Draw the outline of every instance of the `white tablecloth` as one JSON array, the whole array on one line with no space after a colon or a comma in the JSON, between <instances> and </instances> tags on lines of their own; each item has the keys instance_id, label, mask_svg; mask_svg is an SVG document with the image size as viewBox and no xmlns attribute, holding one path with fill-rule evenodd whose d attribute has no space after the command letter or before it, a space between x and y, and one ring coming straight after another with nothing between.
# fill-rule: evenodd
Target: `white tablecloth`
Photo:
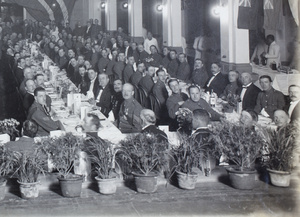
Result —
<instances>
[{"instance_id":1,"label":"white tablecloth","mask_svg":"<svg viewBox=\"0 0 300 217\"><path fill-rule=\"evenodd\" d=\"M273 88L277 90L282 92L284 95L288 95L288 87L293 84L300 84L300 75L298 71L294 70L293 69L293 74L287 74L272 70L270 68L263 66L261 66L253 65L252 68L253 76L253 77L255 80L254 84L260 88L261 88L258 78L263 75L268 75L272 78L273 82ZM259 76L255 76L256 73Z\"/></svg>"}]
</instances>

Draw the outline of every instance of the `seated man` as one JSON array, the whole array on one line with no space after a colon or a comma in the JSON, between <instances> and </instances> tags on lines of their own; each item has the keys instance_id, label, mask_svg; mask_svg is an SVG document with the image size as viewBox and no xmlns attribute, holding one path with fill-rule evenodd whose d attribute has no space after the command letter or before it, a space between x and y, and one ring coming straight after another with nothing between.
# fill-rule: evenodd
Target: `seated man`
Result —
<instances>
[{"instance_id":1,"label":"seated man","mask_svg":"<svg viewBox=\"0 0 300 217\"><path fill-rule=\"evenodd\" d=\"M180 79L181 80L186 82L190 79L190 75L191 71L190 72L190 67L186 59L186 55L182 53L181 52L178 56L179 65L178 66L176 74L176 78Z\"/></svg>"},{"instance_id":2,"label":"seated man","mask_svg":"<svg viewBox=\"0 0 300 217\"><path fill-rule=\"evenodd\" d=\"M206 70L201 59L195 59L194 68L191 78L192 82L198 85L202 88L204 88L205 84L206 80L207 82L208 76Z\"/></svg>"},{"instance_id":3,"label":"seated man","mask_svg":"<svg viewBox=\"0 0 300 217\"><path fill-rule=\"evenodd\" d=\"M166 76L166 72L162 69L160 69L156 71L156 74L158 78L157 82L154 85L152 90L153 94L157 97L162 107L163 106L164 106L168 97L168 92L165 85Z\"/></svg>"},{"instance_id":4,"label":"seated man","mask_svg":"<svg viewBox=\"0 0 300 217\"><path fill-rule=\"evenodd\" d=\"M99 80L97 79L98 77L97 78L97 73L94 69L90 68L86 71L88 71L88 80L89 78L87 93L88 91L88 96L93 96L93 98L96 98L96 93L98 89L99 85Z\"/></svg>"},{"instance_id":5,"label":"seated man","mask_svg":"<svg viewBox=\"0 0 300 217\"><path fill-rule=\"evenodd\" d=\"M289 117L287 113L283 110L276 110L274 113L274 119L275 125L279 128L281 128L287 126L290 120L289 121Z\"/></svg>"},{"instance_id":6,"label":"seated man","mask_svg":"<svg viewBox=\"0 0 300 217\"><path fill-rule=\"evenodd\" d=\"M44 87L44 81L45 83L44 76L43 74L36 74L34 77L36 86L39 87Z\"/></svg>"},{"instance_id":7,"label":"seated man","mask_svg":"<svg viewBox=\"0 0 300 217\"><path fill-rule=\"evenodd\" d=\"M257 97L260 91L260 90L257 86L252 83L252 78L251 73L247 72L243 72L241 75L241 79L242 87L239 87L237 90L237 95L241 96L240 97L240 101L241 101L238 106L240 108L238 109L239 111L246 110L254 110L256 103Z\"/></svg>"},{"instance_id":8,"label":"seated man","mask_svg":"<svg viewBox=\"0 0 300 217\"><path fill-rule=\"evenodd\" d=\"M154 85L153 77L155 73L155 68L152 66L148 66L145 73L145 76L141 78L138 85L142 87L147 93L149 95L150 91L151 92Z\"/></svg>"},{"instance_id":9,"label":"seated man","mask_svg":"<svg viewBox=\"0 0 300 217\"><path fill-rule=\"evenodd\" d=\"M256 112L252 110L243 110L241 114L240 121L240 122L246 126L250 127L254 127L256 124L258 120L258 116Z\"/></svg>"},{"instance_id":10,"label":"seated man","mask_svg":"<svg viewBox=\"0 0 300 217\"><path fill-rule=\"evenodd\" d=\"M46 93L45 89L41 87L37 87L34 91L34 96L35 100L31 107L30 107L27 118L28 120L32 120L36 122L38 126L37 136L48 136L50 133L50 131L57 130L61 129L62 131L64 129L60 121L53 121L50 115L50 107L47 106L46 101Z\"/></svg>"},{"instance_id":11,"label":"seated man","mask_svg":"<svg viewBox=\"0 0 300 217\"><path fill-rule=\"evenodd\" d=\"M142 124L142 133L149 133L154 135L157 137L158 141L164 142L168 142L168 138L166 134L162 131L158 129L155 125L156 121L156 117L154 112L152 110L148 109L143 109L141 112L140 116Z\"/></svg>"},{"instance_id":12,"label":"seated man","mask_svg":"<svg viewBox=\"0 0 300 217\"><path fill-rule=\"evenodd\" d=\"M170 123L169 124L170 131L174 131L177 130L178 126L178 124L176 118L176 114L175 114L183 104L188 98L188 97L185 93L181 93L180 86L179 88L179 83L177 79L170 79L168 82L168 84L172 92L172 93L169 97L166 102L166 105L168 110L168 114L171 119Z\"/></svg>"},{"instance_id":13,"label":"seated man","mask_svg":"<svg viewBox=\"0 0 300 217\"><path fill-rule=\"evenodd\" d=\"M288 112L291 122L293 122L300 119L300 86L296 85L290 85L289 88L289 94L290 104L286 107L286 111Z\"/></svg>"},{"instance_id":14,"label":"seated man","mask_svg":"<svg viewBox=\"0 0 300 217\"><path fill-rule=\"evenodd\" d=\"M134 98L134 88L131 84L127 83L123 85L122 96L123 94L124 101L121 105L119 115L118 127L122 133L136 133L141 131L141 126L140 113L143 108L142 107Z\"/></svg>"},{"instance_id":15,"label":"seated man","mask_svg":"<svg viewBox=\"0 0 300 217\"><path fill-rule=\"evenodd\" d=\"M119 117L120 107L124 100L122 94L123 84L121 79L116 79L113 84L114 92L112 95L111 102L112 106L112 110L114 118L114 120L116 120L117 121Z\"/></svg>"},{"instance_id":16,"label":"seated man","mask_svg":"<svg viewBox=\"0 0 300 217\"><path fill-rule=\"evenodd\" d=\"M211 67L211 71L212 75L207 81L205 86L205 90L207 93L207 91L211 92L212 90L219 96L222 94L228 82L227 83L227 78L222 74L221 70L221 66L220 64L215 62L216 63L212 63Z\"/></svg>"},{"instance_id":17,"label":"seated man","mask_svg":"<svg viewBox=\"0 0 300 217\"><path fill-rule=\"evenodd\" d=\"M200 88L197 86L191 85L188 90L190 95L190 99L188 99L185 101L181 107L183 108L187 108L192 111L196 110L197 109L203 109L207 111L211 116L211 120L216 121L220 121L221 115L210 107L210 106L205 100L201 98L200 92Z\"/></svg>"},{"instance_id":18,"label":"seated man","mask_svg":"<svg viewBox=\"0 0 300 217\"><path fill-rule=\"evenodd\" d=\"M83 121L83 127L82 125L84 132L88 135L92 137L98 137L98 130L100 127L101 126L99 117L97 115L88 113L85 117Z\"/></svg>"},{"instance_id":19,"label":"seated man","mask_svg":"<svg viewBox=\"0 0 300 217\"><path fill-rule=\"evenodd\" d=\"M107 117L108 117L108 114L111 110L112 105L111 104L111 97L113 92L113 88L111 84L109 84L109 79L108 75L104 73L100 73L98 76L99 84L99 86L95 96L96 105L99 107L100 107L100 111Z\"/></svg>"},{"instance_id":20,"label":"seated man","mask_svg":"<svg viewBox=\"0 0 300 217\"><path fill-rule=\"evenodd\" d=\"M23 102L23 106L26 112L28 112L29 108L30 108L34 101L34 91L36 87L36 85L34 81L30 79L29 79L25 81L25 90L27 91L25 95L24 96Z\"/></svg>"},{"instance_id":21,"label":"seated man","mask_svg":"<svg viewBox=\"0 0 300 217\"><path fill-rule=\"evenodd\" d=\"M20 85L19 90L22 96L24 96L26 93L27 92L25 88L25 80L26 82L29 78L30 80L34 79L34 76L30 67L26 67L25 69L24 67L24 78Z\"/></svg>"},{"instance_id":22,"label":"seated man","mask_svg":"<svg viewBox=\"0 0 300 217\"><path fill-rule=\"evenodd\" d=\"M12 141L5 144L5 145L8 149L12 151L25 152L25 151L29 152L33 152L35 147L34 139L33 139L36 135L38 128L37 124L33 121L29 120L26 120L23 124L22 130L22 134L23 134L18 141Z\"/></svg>"},{"instance_id":23,"label":"seated man","mask_svg":"<svg viewBox=\"0 0 300 217\"><path fill-rule=\"evenodd\" d=\"M220 96L222 99L227 100L229 95L231 95L236 94L237 90L238 89L240 85L238 81L239 76L239 72L237 71L231 70L230 72L229 70L228 77L229 83L225 88L223 92Z\"/></svg>"},{"instance_id":24,"label":"seated man","mask_svg":"<svg viewBox=\"0 0 300 217\"><path fill-rule=\"evenodd\" d=\"M262 75L259 80L261 87L263 91L259 93L257 98L256 105L254 109L255 112L264 116L273 118L274 112L275 110L279 109L283 109L285 106L285 102L284 95L279 91L275 90L272 86L272 81L271 77L267 75Z\"/></svg>"},{"instance_id":25,"label":"seated man","mask_svg":"<svg viewBox=\"0 0 300 217\"><path fill-rule=\"evenodd\" d=\"M211 156L209 152L209 150L213 150L212 144L209 143L211 132L208 128L208 124L210 123L210 117L209 113L205 110L201 109L197 109L193 111L193 115L192 126L194 131L193 132L191 136L191 138L195 143L196 144L194 145L203 146L202 149L207 151L203 151L200 156L200 163L202 168L202 172L204 172L205 165L207 167L209 166L205 163L210 160L210 169L213 170L216 164L216 159Z\"/></svg>"}]
</instances>

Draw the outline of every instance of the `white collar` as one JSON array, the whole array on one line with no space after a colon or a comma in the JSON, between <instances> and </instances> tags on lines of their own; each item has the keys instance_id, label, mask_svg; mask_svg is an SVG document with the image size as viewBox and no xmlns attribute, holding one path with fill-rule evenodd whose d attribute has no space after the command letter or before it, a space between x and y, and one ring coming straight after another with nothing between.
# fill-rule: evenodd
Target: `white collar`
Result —
<instances>
[{"instance_id":1,"label":"white collar","mask_svg":"<svg viewBox=\"0 0 300 217\"><path fill-rule=\"evenodd\" d=\"M252 83L253 82L249 83L248 85L244 85L241 87L245 88L248 88Z\"/></svg>"},{"instance_id":2,"label":"white collar","mask_svg":"<svg viewBox=\"0 0 300 217\"><path fill-rule=\"evenodd\" d=\"M290 104L293 105L297 104L300 100L296 100L298 101L291 101Z\"/></svg>"}]
</instances>

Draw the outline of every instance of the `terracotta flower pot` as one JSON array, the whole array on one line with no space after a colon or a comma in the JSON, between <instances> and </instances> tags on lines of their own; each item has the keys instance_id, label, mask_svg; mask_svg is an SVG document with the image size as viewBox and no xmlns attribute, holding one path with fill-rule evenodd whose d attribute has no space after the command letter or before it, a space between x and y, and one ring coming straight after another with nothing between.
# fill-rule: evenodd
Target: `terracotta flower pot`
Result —
<instances>
[{"instance_id":1,"label":"terracotta flower pot","mask_svg":"<svg viewBox=\"0 0 300 217\"><path fill-rule=\"evenodd\" d=\"M194 189L195 189L196 181L197 183L198 174L193 172L190 174L183 173L179 171L176 171L177 174L178 184L180 188L189 190Z\"/></svg>"},{"instance_id":2,"label":"terracotta flower pot","mask_svg":"<svg viewBox=\"0 0 300 217\"><path fill-rule=\"evenodd\" d=\"M246 169L242 171L240 169L232 167L228 168L226 168L227 172L228 172L229 178L231 182L232 187L243 190L250 190L255 188L257 183L256 180L256 170L246 170Z\"/></svg>"},{"instance_id":3,"label":"terracotta flower pot","mask_svg":"<svg viewBox=\"0 0 300 217\"><path fill-rule=\"evenodd\" d=\"M139 193L152 193L156 192L157 188L157 176L159 176L155 173L150 173L147 175L135 173L133 172L132 174L134 175L135 179L136 188Z\"/></svg>"},{"instance_id":4,"label":"terracotta flower pot","mask_svg":"<svg viewBox=\"0 0 300 217\"><path fill-rule=\"evenodd\" d=\"M24 199L28 199L37 198L39 195L39 191L38 186L39 182L30 183L26 183L20 182L19 180L17 181L20 185L20 189L21 197Z\"/></svg>"},{"instance_id":5,"label":"terracotta flower pot","mask_svg":"<svg viewBox=\"0 0 300 217\"><path fill-rule=\"evenodd\" d=\"M106 179L102 179L97 176L97 177L94 178L97 180L98 184L99 192L102 194L112 194L116 193L117 188L116 185L116 178Z\"/></svg>"},{"instance_id":6,"label":"terracotta flower pot","mask_svg":"<svg viewBox=\"0 0 300 217\"><path fill-rule=\"evenodd\" d=\"M267 169L270 175L271 183L275 186L284 187L288 187L290 184L291 173L290 172L280 171L269 169Z\"/></svg>"},{"instance_id":7,"label":"terracotta flower pot","mask_svg":"<svg viewBox=\"0 0 300 217\"><path fill-rule=\"evenodd\" d=\"M62 195L65 197L80 197L81 193L83 178L85 178L81 175L73 175L67 178L59 177L58 178L60 184Z\"/></svg>"},{"instance_id":8,"label":"terracotta flower pot","mask_svg":"<svg viewBox=\"0 0 300 217\"><path fill-rule=\"evenodd\" d=\"M6 186L7 180L5 179L0 178L0 201L4 199L5 197L6 190Z\"/></svg>"}]
</instances>

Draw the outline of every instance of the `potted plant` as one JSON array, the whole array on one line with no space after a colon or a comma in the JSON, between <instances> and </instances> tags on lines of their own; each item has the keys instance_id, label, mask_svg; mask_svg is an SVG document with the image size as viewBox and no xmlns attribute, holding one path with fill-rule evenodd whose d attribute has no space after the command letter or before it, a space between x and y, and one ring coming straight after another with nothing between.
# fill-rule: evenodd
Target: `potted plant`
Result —
<instances>
[{"instance_id":1,"label":"potted plant","mask_svg":"<svg viewBox=\"0 0 300 217\"><path fill-rule=\"evenodd\" d=\"M5 177L8 174L13 171L13 168L15 164L15 159L16 159L13 152L9 151L8 150L5 146L0 146L0 201L4 199L6 190L6 185L7 181Z\"/></svg>"},{"instance_id":2,"label":"potted plant","mask_svg":"<svg viewBox=\"0 0 300 217\"><path fill-rule=\"evenodd\" d=\"M115 151L112 145L107 141L103 140L99 138L92 137L85 142L85 146L84 151L86 151L94 167L93 167L97 175L95 178L98 182L99 192L103 194L114 194L117 188L116 185L116 181L117 175L114 170L115 160Z\"/></svg>"},{"instance_id":3,"label":"potted plant","mask_svg":"<svg viewBox=\"0 0 300 217\"><path fill-rule=\"evenodd\" d=\"M4 134L6 133L10 136L10 140L13 141L19 136L19 132L16 127L19 125L19 122L12 118L10 119L5 119L1 121L0 122L0 134Z\"/></svg>"},{"instance_id":4,"label":"potted plant","mask_svg":"<svg viewBox=\"0 0 300 217\"><path fill-rule=\"evenodd\" d=\"M296 135L299 134L298 128L293 125L287 125L289 126L279 128L277 131L269 130L266 135L267 140L266 151L266 156L264 164L267 168L270 175L271 183L276 186L284 187L288 187L290 185L290 181L291 171L293 167L293 154L295 150L296 145L295 140Z\"/></svg>"},{"instance_id":5,"label":"potted plant","mask_svg":"<svg viewBox=\"0 0 300 217\"><path fill-rule=\"evenodd\" d=\"M169 156L168 143L166 142L159 141L155 135L147 133L142 133L135 136L129 136L126 140L121 141L121 145L118 149L119 154L118 155L121 159L125 160L130 166L133 174L135 178L135 182L136 186L138 192L143 193L154 193L157 189L157 179L159 172L168 171L169 165Z\"/></svg>"},{"instance_id":6,"label":"potted plant","mask_svg":"<svg viewBox=\"0 0 300 217\"><path fill-rule=\"evenodd\" d=\"M222 124L218 128L214 128L213 139L216 145L216 150L219 155L233 162L236 165L227 168L228 173L231 184L234 188L241 189L253 189L256 185L256 176L255 163L256 159L260 157L262 153L262 148L265 142L263 134L259 133L262 129L258 130L240 123L236 124L232 123L222 119Z\"/></svg>"},{"instance_id":7,"label":"potted plant","mask_svg":"<svg viewBox=\"0 0 300 217\"><path fill-rule=\"evenodd\" d=\"M196 168L204 170L210 169L205 167L204 163L209 159L210 153L213 151L210 147L210 143L208 139L204 138L200 140L196 140L184 134L179 134L180 146L172 148L172 155L176 162L175 171L177 175L178 184L180 188L189 190L194 189L198 178L198 174L195 170ZM206 173L211 171L202 171Z\"/></svg>"},{"instance_id":8,"label":"potted plant","mask_svg":"<svg viewBox=\"0 0 300 217\"><path fill-rule=\"evenodd\" d=\"M13 152L15 153L16 161L16 169L14 174L16 174L18 178L18 182L20 186L21 197L25 199L29 199L38 197L39 193L38 184L39 184L38 177L41 173L44 174L46 166L47 160L44 154L40 148L36 148L33 152Z\"/></svg>"},{"instance_id":9,"label":"potted plant","mask_svg":"<svg viewBox=\"0 0 300 217\"><path fill-rule=\"evenodd\" d=\"M83 179L83 175L79 175L72 173L74 168L74 162L79 156L81 148L83 145L83 138L77 137L70 133L68 133L60 137L48 138L42 141L42 145L47 153L49 153L49 158L58 172L58 177L63 197L80 197L81 193Z\"/></svg>"}]
</instances>

